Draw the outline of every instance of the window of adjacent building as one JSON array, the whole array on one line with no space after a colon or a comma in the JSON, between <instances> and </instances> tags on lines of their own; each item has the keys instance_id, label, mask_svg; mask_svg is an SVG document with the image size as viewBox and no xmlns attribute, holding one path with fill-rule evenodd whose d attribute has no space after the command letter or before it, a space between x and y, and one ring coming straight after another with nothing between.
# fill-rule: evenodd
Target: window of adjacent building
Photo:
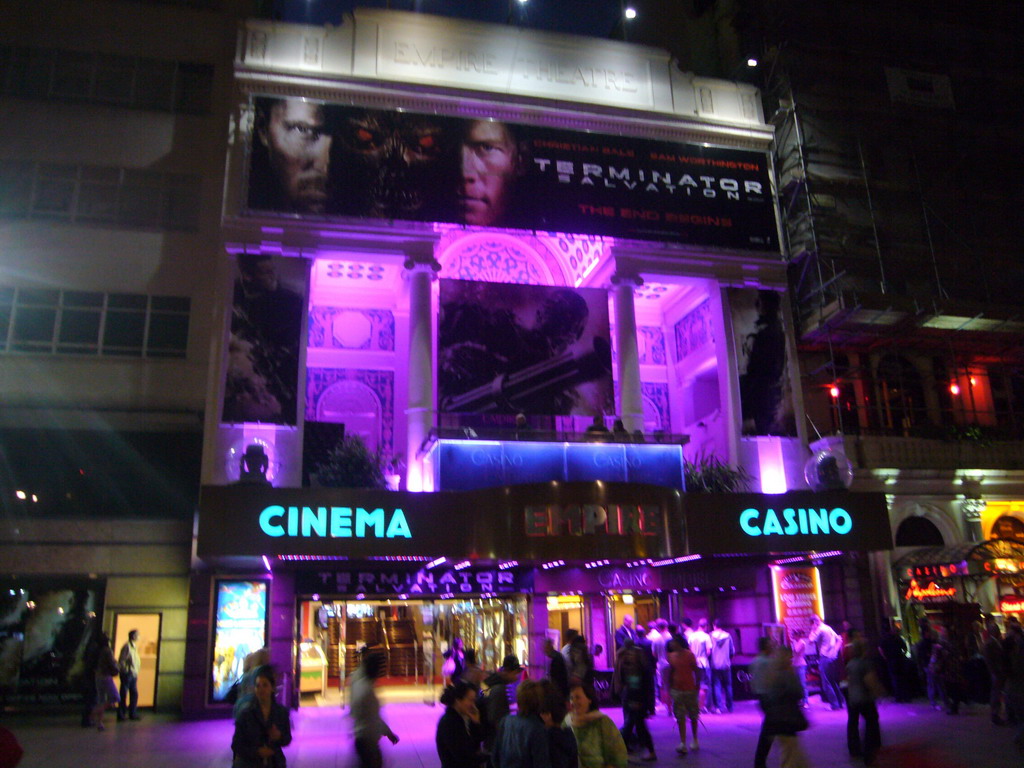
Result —
<instances>
[{"instance_id":1,"label":"window of adjacent building","mask_svg":"<svg viewBox=\"0 0 1024 768\"><path fill-rule=\"evenodd\" d=\"M189 326L190 298L184 297L148 296L144 294L110 293L0 287L0 351L14 353L67 354L161 358L182 358L186 356Z\"/></svg>"},{"instance_id":2,"label":"window of adjacent building","mask_svg":"<svg viewBox=\"0 0 1024 768\"><path fill-rule=\"evenodd\" d=\"M201 177L191 174L179 174L148 170L89 165L63 164L0 159L0 217L51 220L140 228L154 228L170 230L198 230L200 213Z\"/></svg>"},{"instance_id":3,"label":"window of adjacent building","mask_svg":"<svg viewBox=\"0 0 1024 768\"><path fill-rule=\"evenodd\" d=\"M0 45L0 93L29 98L80 101L191 114L206 114L210 112L212 98L213 65L194 62L184 62L115 55L103 53Z\"/></svg>"}]
</instances>

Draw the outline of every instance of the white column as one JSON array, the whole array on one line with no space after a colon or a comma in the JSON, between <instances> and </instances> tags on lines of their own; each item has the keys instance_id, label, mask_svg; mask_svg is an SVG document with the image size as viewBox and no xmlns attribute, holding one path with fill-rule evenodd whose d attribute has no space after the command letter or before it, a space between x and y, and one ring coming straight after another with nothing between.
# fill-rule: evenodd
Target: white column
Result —
<instances>
[{"instance_id":1,"label":"white column","mask_svg":"<svg viewBox=\"0 0 1024 768\"><path fill-rule=\"evenodd\" d=\"M429 243L430 251L411 255L405 262L409 283L409 336L407 420L407 470L405 482L408 490L419 491L423 489L422 462L417 454L434 423L433 392L433 375L432 316L431 283L440 267L433 257L433 244Z\"/></svg>"},{"instance_id":2,"label":"white column","mask_svg":"<svg viewBox=\"0 0 1024 768\"><path fill-rule=\"evenodd\" d=\"M643 284L641 277L617 274L612 277L615 302L619 392L618 414L629 433L643 428L643 407L634 301L634 289Z\"/></svg>"}]
</instances>

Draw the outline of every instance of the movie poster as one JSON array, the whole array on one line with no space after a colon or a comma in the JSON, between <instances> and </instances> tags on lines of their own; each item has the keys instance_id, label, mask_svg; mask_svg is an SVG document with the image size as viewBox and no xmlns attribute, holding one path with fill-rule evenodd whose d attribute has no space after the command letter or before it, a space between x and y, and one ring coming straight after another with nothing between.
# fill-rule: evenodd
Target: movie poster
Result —
<instances>
[{"instance_id":1,"label":"movie poster","mask_svg":"<svg viewBox=\"0 0 1024 768\"><path fill-rule=\"evenodd\" d=\"M811 620L814 615L823 616L822 599L819 571L816 567L802 567L786 568L775 566L771 568L777 621L785 626L788 637L792 638L794 630L802 630L805 634L811 631Z\"/></svg>"},{"instance_id":2,"label":"movie poster","mask_svg":"<svg viewBox=\"0 0 1024 768\"><path fill-rule=\"evenodd\" d=\"M97 616L101 615L105 582L101 580L49 579L8 580L0 586L0 696L9 703L52 704L81 701L84 689L95 685L88 664L87 653L97 628Z\"/></svg>"},{"instance_id":3,"label":"movie poster","mask_svg":"<svg viewBox=\"0 0 1024 768\"><path fill-rule=\"evenodd\" d=\"M778 244L766 153L543 128L487 119L470 119L369 109L290 98L255 97L248 183L248 210L305 216L375 218L590 234L777 252Z\"/></svg>"},{"instance_id":4,"label":"movie poster","mask_svg":"<svg viewBox=\"0 0 1024 768\"><path fill-rule=\"evenodd\" d=\"M741 288L728 290L736 354L742 414L742 435L793 436L797 435L786 347L786 339L782 308L783 294L776 291Z\"/></svg>"},{"instance_id":5,"label":"movie poster","mask_svg":"<svg viewBox=\"0 0 1024 768\"><path fill-rule=\"evenodd\" d=\"M258 254L238 254L236 263L222 421L227 423L256 422L296 425L299 360L303 324L306 318L306 298L308 278L307 260Z\"/></svg>"},{"instance_id":6,"label":"movie poster","mask_svg":"<svg viewBox=\"0 0 1024 768\"><path fill-rule=\"evenodd\" d=\"M589 415L614 412L607 292L595 289L576 289L452 280L440 281L440 314L438 336L438 400L441 413L490 413L540 415Z\"/></svg>"},{"instance_id":7,"label":"movie poster","mask_svg":"<svg viewBox=\"0 0 1024 768\"><path fill-rule=\"evenodd\" d=\"M223 701L229 689L242 674L245 656L267 646L267 581L218 581L217 585L211 697L213 701Z\"/></svg>"}]
</instances>

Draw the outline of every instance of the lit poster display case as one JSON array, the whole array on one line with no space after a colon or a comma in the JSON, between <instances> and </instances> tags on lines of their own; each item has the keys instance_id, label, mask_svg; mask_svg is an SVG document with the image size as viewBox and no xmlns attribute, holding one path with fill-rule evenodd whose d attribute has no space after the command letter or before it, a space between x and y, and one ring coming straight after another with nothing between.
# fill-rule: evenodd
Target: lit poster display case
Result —
<instances>
[{"instance_id":1,"label":"lit poster display case","mask_svg":"<svg viewBox=\"0 0 1024 768\"><path fill-rule=\"evenodd\" d=\"M215 620L213 636L213 657L211 663L211 679L210 700L215 703L224 701L232 685L241 677L246 656L266 646L267 642L268 592L269 581L263 580L218 580L215 585Z\"/></svg>"}]
</instances>

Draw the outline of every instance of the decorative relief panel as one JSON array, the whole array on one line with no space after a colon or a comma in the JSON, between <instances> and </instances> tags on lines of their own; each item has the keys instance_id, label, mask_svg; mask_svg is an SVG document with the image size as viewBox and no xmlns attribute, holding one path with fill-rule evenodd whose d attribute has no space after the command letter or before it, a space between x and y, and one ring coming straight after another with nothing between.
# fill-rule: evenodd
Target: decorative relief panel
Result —
<instances>
[{"instance_id":1,"label":"decorative relief panel","mask_svg":"<svg viewBox=\"0 0 1024 768\"><path fill-rule=\"evenodd\" d=\"M675 362L679 362L694 352L707 344L714 342L710 311L710 300L705 301L678 321L674 326L675 346Z\"/></svg>"},{"instance_id":2,"label":"decorative relief panel","mask_svg":"<svg viewBox=\"0 0 1024 768\"><path fill-rule=\"evenodd\" d=\"M641 383L641 390L643 402L645 428L645 432L661 429L667 432L671 431L669 393L667 384L661 383Z\"/></svg>"},{"instance_id":3,"label":"decorative relief panel","mask_svg":"<svg viewBox=\"0 0 1024 768\"><path fill-rule=\"evenodd\" d=\"M639 326L638 331L639 363L643 364L656 365L665 365L667 361L663 328L655 326Z\"/></svg>"},{"instance_id":4,"label":"decorative relief panel","mask_svg":"<svg viewBox=\"0 0 1024 768\"><path fill-rule=\"evenodd\" d=\"M383 456L392 457L394 449L394 371L347 369L307 368L305 419L312 421L325 421L346 424L346 434L361 434L372 449L378 448Z\"/></svg>"},{"instance_id":5,"label":"decorative relief panel","mask_svg":"<svg viewBox=\"0 0 1024 768\"><path fill-rule=\"evenodd\" d=\"M385 310L350 309L337 307L314 306L310 312L308 342L308 347L382 351L395 351L395 320L392 312Z\"/></svg>"}]
</instances>

